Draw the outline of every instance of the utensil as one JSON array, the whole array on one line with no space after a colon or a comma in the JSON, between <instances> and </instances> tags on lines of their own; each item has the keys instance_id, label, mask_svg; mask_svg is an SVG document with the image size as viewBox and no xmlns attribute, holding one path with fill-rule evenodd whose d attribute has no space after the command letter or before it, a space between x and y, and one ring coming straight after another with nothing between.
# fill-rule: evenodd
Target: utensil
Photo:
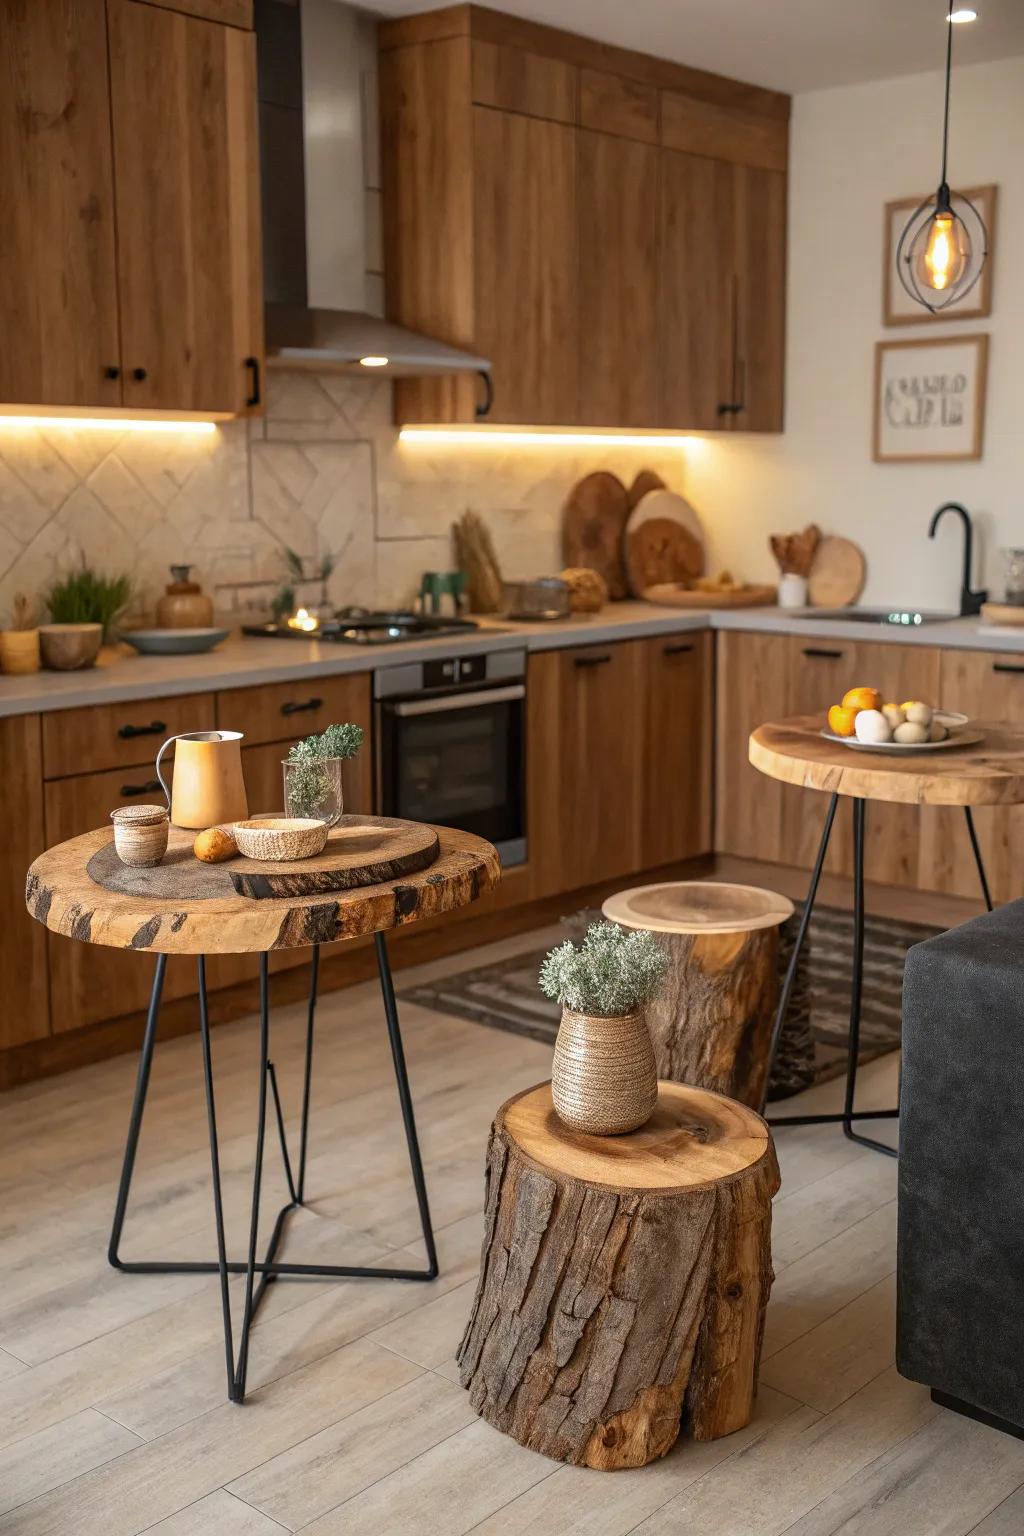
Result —
<instances>
[{"instance_id":1,"label":"utensil","mask_svg":"<svg viewBox=\"0 0 1024 1536\"><path fill-rule=\"evenodd\" d=\"M285 817L269 817L243 820L235 823L232 830L241 855L254 860L276 862L308 858L321 853L327 841L328 827L325 822L309 818Z\"/></svg>"},{"instance_id":2,"label":"utensil","mask_svg":"<svg viewBox=\"0 0 1024 1536\"><path fill-rule=\"evenodd\" d=\"M115 851L123 864L130 867L152 867L159 864L167 850L169 835L169 822L167 808L154 804L120 807L109 813L113 823Z\"/></svg>"},{"instance_id":3,"label":"utensil","mask_svg":"<svg viewBox=\"0 0 1024 1536\"><path fill-rule=\"evenodd\" d=\"M504 583L503 594L506 615L511 619L525 621L548 621L567 617L571 610L569 584L559 577L542 577L524 581Z\"/></svg>"},{"instance_id":4,"label":"utensil","mask_svg":"<svg viewBox=\"0 0 1024 1536\"><path fill-rule=\"evenodd\" d=\"M629 589L633 596L641 596L645 589L658 584L692 581L704 572L705 556L701 525L694 509L683 497L664 489L656 489L647 493L629 515L624 534L624 556Z\"/></svg>"},{"instance_id":5,"label":"utensil","mask_svg":"<svg viewBox=\"0 0 1024 1536\"><path fill-rule=\"evenodd\" d=\"M852 541L836 536L827 536L818 544L809 576L808 593L810 605L816 607L845 607L856 603L862 592L866 578L866 562L863 552Z\"/></svg>"},{"instance_id":6,"label":"utensil","mask_svg":"<svg viewBox=\"0 0 1024 1536\"><path fill-rule=\"evenodd\" d=\"M155 763L157 777L167 799L171 822L178 827L196 830L247 818L248 808L241 759L242 733L231 731L208 731L178 734L167 739L159 749ZM169 789L161 771L161 760L172 743L175 747L173 789Z\"/></svg>"},{"instance_id":7,"label":"utensil","mask_svg":"<svg viewBox=\"0 0 1024 1536\"><path fill-rule=\"evenodd\" d=\"M894 741L873 743L860 741L854 737L841 737L825 727L819 732L823 739L858 751L897 754L931 752L975 745L984 740L981 731L953 730L945 740L936 742L910 743L899 743Z\"/></svg>"},{"instance_id":8,"label":"utensil","mask_svg":"<svg viewBox=\"0 0 1024 1536\"><path fill-rule=\"evenodd\" d=\"M629 595L623 552L623 537L630 510L627 490L618 476L605 471L598 471L583 478L571 491L563 510L562 553L565 566L590 568L599 572L605 580L610 598L621 599Z\"/></svg>"},{"instance_id":9,"label":"utensil","mask_svg":"<svg viewBox=\"0 0 1024 1536\"><path fill-rule=\"evenodd\" d=\"M94 665L102 643L103 627L101 623L84 622L80 623L53 623L40 626L39 633L40 649L43 665L54 670L78 670Z\"/></svg>"},{"instance_id":10,"label":"utensil","mask_svg":"<svg viewBox=\"0 0 1024 1536\"><path fill-rule=\"evenodd\" d=\"M120 630L118 637L142 654L196 654L208 651L225 639L231 631L225 629L210 627L188 628L184 627Z\"/></svg>"}]
</instances>

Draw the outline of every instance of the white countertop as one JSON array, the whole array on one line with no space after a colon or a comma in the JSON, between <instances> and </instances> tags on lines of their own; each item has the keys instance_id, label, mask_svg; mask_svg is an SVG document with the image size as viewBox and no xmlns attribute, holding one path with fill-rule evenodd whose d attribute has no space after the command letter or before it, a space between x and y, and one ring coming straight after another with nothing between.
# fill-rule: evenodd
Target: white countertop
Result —
<instances>
[{"instance_id":1,"label":"white countertop","mask_svg":"<svg viewBox=\"0 0 1024 1536\"><path fill-rule=\"evenodd\" d=\"M479 631L466 637L407 642L377 647L338 645L309 640L232 636L209 654L171 657L142 657L123 645L105 648L96 667L76 672L41 672L23 676L0 676L0 717L83 706L236 688L372 670L444 655L470 655L485 650L543 650L706 629L720 629L789 634L821 639L855 640L1024 653L1024 630L982 624L978 619L958 619L917 626L874 625L841 618L814 619L804 610L782 610L772 607L731 610L682 610L631 600L609 604L600 614L550 622L518 623L498 617L481 619Z\"/></svg>"}]
</instances>

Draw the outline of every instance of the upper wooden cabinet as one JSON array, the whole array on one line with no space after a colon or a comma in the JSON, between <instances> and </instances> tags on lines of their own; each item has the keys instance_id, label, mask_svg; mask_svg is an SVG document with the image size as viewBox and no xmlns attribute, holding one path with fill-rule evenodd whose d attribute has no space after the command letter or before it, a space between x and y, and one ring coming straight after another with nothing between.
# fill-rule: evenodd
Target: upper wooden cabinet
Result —
<instances>
[{"instance_id":1,"label":"upper wooden cabinet","mask_svg":"<svg viewBox=\"0 0 1024 1536\"><path fill-rule=\"evenodd\" d=\"M41 407L120 407L235 415L251 408L263 355L254 41L248 0L197 0L167 9L144 0L15 0L0 7L0 209L7 236L0 244L0 405Z\"/></svg>"},{"instance_id":2,"label":"upper wooden cabinet","mask_svg":"<svg viewBox=\"0 0 1024 1536\"><path fill-rule=\"evenodd\" d=\"M755 431L782 430L782 405L788 97L469 5L383 23L380 29L387 301L390 318L491 358L494 399L488 419L496 423ZM479 380L463 377L397 381L396 418L404 422L472 422L482 401Z\"/></svg>"}]
</instances>

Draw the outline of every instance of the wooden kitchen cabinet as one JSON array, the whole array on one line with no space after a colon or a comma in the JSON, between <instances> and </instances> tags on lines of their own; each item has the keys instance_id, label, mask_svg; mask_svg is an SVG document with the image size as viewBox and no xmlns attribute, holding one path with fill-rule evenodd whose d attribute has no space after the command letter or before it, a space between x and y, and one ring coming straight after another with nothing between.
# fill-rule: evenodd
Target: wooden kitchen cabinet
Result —
<instances>
[{"instance_id":1,"label":"wooden kitchen cabinet","mask_svg":"<svg viewBox=\"0 0 1024 1536\"><path fill-rule=\"evenodd\" d=\"M714 737L713 637L709 631L642 640L645 672L641 756L643 773L638 868L647 869L704 854L711 849L712 756Z\"/></svg>"},{"instance_id":2,"label":"wooden kitchen cabinet","mask_svg":"<svg viewBox=\"0 0 1024 1536\"><path fill-rule=\"evenodd\" d=\"M91 773L102 769L135 768L147 762L152 769L159 748L168 737L189 732L215 729L215 707L213 694L188 694L89 706L42 715L42 748L43 774L46 779Z\"/></svg>"},{"instance_id":3,"label":"wooden kitchen cabinet","mask_svg":"<svg viewBox=\"0 0 1024 1536\"><path fill-rule=\"evenodd\" d=\"M108 0L112 118L116 183L120 312L125 406L241 414L258 394L262 336L255 60L255 37L244 31L131 0Z\"/></svg>"},{"instance_id":4,"label":"wooden kitchen cabinet","mask_svg":"<svg viewBox=\"0 0 1024 1536\"><path fill-rule=\"evenodd\" d=\"M733 184L735 211L733 258L735 281L735 368L737 391L734 402L740 408L727 414L734 431L782 432L784 419L785 300L786 284L786 178L783 171L748 165L733 166Z\"/></svg>"},{"instance_id":5,"label":"wooden kitchen cabinet","mask_svg":"<svg viewBox=\"0 0 1024 1536\"><path fill-rule=\"evenodd\" d=\"M659 234L659 322L673 344L660 349L660 424L715 431L730 424L720 407L732 400L735 389L735 286L731 258L734 242L735 216L732 166L706 157L663 151L660 158Z\"/></svg>"},{"instance_id":6,"label":"wooden kitchen cabinet","mask_svg":"<svg viewBox=\"0 0 1024 1536\"><path fill-rule=\"evenodd\" d=\"M32 714L0 719L0 773L6 810L4 833L4 856L0 870L0 995L4 1001L0 1013L0 1050L45 1037L49 1031L49 1021L46 930L28 914L25 904L25 878L29 865L47 847L44 824L40 716Z\"/></svg>"},{"instance_id":7,"label":"wooden kitchen cabinet","mask_svg":"<svg viewBox=\"0 0 1024 1536\"><path fill-rule=\"evenodd\" d=\"M0 6L0 205L3 227L0 254L0 405L66 406L119 406L121 397L115 252L114 194L104 0L10 0Z\"/></svg>"},{"instance_id":8,"label":"wooden kitchen cabinet","mask_svg":"<svg viewBox=\"0 0 1024 1536\"><path fill-rule=\"evenodd\" d=\"M206 20L251 30L253 26L253 0L140 0L140 3L146 3Z\"/></svg>"},{"instance_id":9,"label":"wooden kitchen cabinet","mask_svg":"<svg viewBox=\"0 0 1024 1536\"><path fill-rule=\"evenodd\" d=\"M372 710L371 673L367 672L315 678L299 678L292 682L226 690L216 694L216 722L219 729L240 731L243 735L243 749L265 742L290 742L322 731L329 725L349 722L362 726L366 742L354 762L369 763Z\"/></svg>"},{"instance_id":10,"label":"wooden kitchen cabinet","mask_svg":"<svg viewBox=\"0 0 1024 1536\"><path fill-rule=\"evenodd\" d=\"M658 198L658 151L652 145L597 132L581 131L578 136L579 316L578 421L593 426L647 427L657 419L659 394L658 226L650 216Z\"/></svg>"},{"instance_id":11,"label":"wooden kitchen cabinet","mask_svg":"<svg viewBox=\"0 0 1024 1536\"><path fill-rule=\"evenodd\" d=\"M788 636L737 631L720 631L717 635L715 742L715 852L741 857L780 863L796 863L786 846L783 825L783 809L787 788L754 769L748 761L748 740L753 729L769 720L784 718L789 711L788 686L790 651Z\"/></svg>"}]
</instances>

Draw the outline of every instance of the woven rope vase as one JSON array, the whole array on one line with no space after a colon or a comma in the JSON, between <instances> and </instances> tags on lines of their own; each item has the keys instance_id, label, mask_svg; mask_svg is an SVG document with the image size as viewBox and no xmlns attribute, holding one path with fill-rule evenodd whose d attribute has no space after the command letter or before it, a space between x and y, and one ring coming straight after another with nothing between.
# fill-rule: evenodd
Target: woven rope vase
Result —
<instances>
[{"instance_id":1,"label":"woven rope vase","mask_svg":"<svg viewBox=\"0 0 1024 1536\"><path fill-rule=\"evenodd\" d=\"M658 1088L654 1049L644 1016L640 1011L613 1017L590 1016L564 1008L555 1046L552 1068L552 1094L555 1111L564 1124L575 1130L592 1135L616 1135L636 1130L649 1119L657 1104Z\"/></svg>"}]
</instances>

